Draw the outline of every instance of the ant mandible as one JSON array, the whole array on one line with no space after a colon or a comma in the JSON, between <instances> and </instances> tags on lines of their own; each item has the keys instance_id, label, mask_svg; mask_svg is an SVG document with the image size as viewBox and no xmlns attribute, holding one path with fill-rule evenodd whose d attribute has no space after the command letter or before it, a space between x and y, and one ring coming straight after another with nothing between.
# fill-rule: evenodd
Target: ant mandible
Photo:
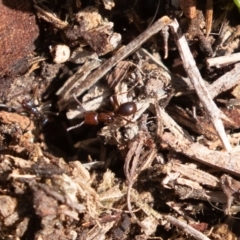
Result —
<instances>
[{"instance_id":1,"label":"ant mandible","mask_svg":"<svg viewBox=\"0 0 240 240\"><path fill-rule=\"evenodd\" d=\"M68 131L72 130L81 126L84 124L93 125L98 125L99 123L103 123L107 124L113 122L117 115L119 115L123 117L127 117L137 112L137 107L135 102L127 102L118 106L117 110L114 112L110 112L102 113L104 112L98 113L93 111L89 112L85 111L84 116L84 121L83 121L79 124L69 128L66 130ZM77 103L81 106L81 104L74 94L74 97Z\"/></svg>"}]
</instances>

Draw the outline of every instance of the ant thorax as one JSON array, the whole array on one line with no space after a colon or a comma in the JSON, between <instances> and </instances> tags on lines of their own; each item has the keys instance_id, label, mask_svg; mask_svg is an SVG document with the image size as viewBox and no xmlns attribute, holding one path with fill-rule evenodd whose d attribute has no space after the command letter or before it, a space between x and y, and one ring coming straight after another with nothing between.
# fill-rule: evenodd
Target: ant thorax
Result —
<instances>
[{"instance_id":1,"label":"ant thorax","mask_svg":"<svg viewBox=\"0 0 240 240\"><path fill-rule=\"evenodd\" d=\"M48 122L48 118L47 113L50 113L45 109L50 107L49 103L47 106L47 104L43 106L39 107L38 105L34 103L33 99L23 99L21 103L22 109L31 116L32 115L36 122L37 120L38 124L44 125Z\"/></svg>"}]
</instances>

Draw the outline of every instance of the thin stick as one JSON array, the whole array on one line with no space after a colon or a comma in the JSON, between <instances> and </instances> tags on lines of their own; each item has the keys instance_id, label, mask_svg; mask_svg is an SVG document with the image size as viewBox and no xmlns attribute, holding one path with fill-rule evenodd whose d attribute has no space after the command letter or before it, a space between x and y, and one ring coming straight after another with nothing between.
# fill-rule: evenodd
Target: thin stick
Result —
<instances>
[{"instance_id":1,"label":"thin stick","mask_svg":"<svg viewBox=\"0 0 240 240\"><path fill-rule=\"evenodd\" d=\"M38 18L39 17L50 23L54 24L55 27L59 29L63 29L68 27L70 25L66 22L62 21L58 18L52 13L51 13L48 11L44 9L39 7L38 5L34 4L34 7L37 11Z\"/></svg>"},{"instance_id":2,"label":"thin stick","mask_svg":"<svg viewBox=\"0 0 240 240\"><path fill-rule=\"evenodd\" d=\"M208 37L210 33L212 28L213 16L213 0L207 0L206 9L206 37Z\"/></svg>"},{"instance_id":3,"label":"thin stick","mask_svg":"<svg viewBox=\"0 0 240 240\"><path fill-rule=\"evenodd\" d=\"M225 119L225 120L229 121L229 119L218 109L216 105L212 99L210 94L204 82L198 69L191 53L188 45L186 39L180 31L179 25L176 19L170 25L173 33L176 40L176 43L178 47L180 55L182 59L184 68L188 75L190 80L192 83L201 102L204 108L210 117L212 123L225 149L229 152L232 148L226 135L224 127L221 118Z\"/></svg>"},{"instance_id":4,"label":"thin stick","mask_svg":"<svg viewBox=\"0 0 240 240\"><path fill-rule=\"evenodd\" d=\"M235 63L240 61L240 53L235 53L230 55L218 57L212 58L208 58L206 61L207 66L209 67L225 65Z\"/></svg>"},{"instance_id":5,"label":"thin stick","mask_svg":"<svg viewBox=\"0 0 240 240\"><path fill-rule=\"evenodd\" d=\"M195 238L195 239L200 240L210 240L209 238L199 231L195 229L186 223L175 218L169 215L166 215L165 218L167 220L172 224L176 226L177 227L178 227L185 231L184 232L189 234Z\"/></svg>"}]
</instances>

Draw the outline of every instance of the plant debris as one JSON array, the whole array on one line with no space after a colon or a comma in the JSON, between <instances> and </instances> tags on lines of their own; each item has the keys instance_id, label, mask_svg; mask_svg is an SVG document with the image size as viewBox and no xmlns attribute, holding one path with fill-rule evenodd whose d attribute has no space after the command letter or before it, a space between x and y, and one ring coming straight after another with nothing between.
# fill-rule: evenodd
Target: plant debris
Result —
<instances>
[{"instance_id":1,"label":"plant debris","mask_svg":"<svg viewBox=\"0 0 240 240\"><path fill-rule=\"evenodd\" d=\"M0 174L0 205L1 239L200 239L236 239L240 237L239 226L240 161L239 63L239 35L238 10L233 2L212 0L206 1L114 1L46 1L37 0L19 3L0 1L3 11L0 21L7 22L0 31L2 37L0 69ZM19 21L11 21L17 17Z\"/></svg>"}]
</instances>

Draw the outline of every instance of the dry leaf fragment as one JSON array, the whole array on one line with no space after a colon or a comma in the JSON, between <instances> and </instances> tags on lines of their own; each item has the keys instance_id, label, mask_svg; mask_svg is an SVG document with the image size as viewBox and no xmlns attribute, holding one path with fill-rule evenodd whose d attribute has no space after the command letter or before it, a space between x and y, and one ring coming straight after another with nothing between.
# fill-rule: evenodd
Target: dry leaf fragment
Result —
<instances>
[{"instance_id":1,"label":"dry leaf fragment","mask_svg":"<svg viewBox=\"0 0 240 240\"><path fill-rule=\"evenodd\" d=\"M103 0L103 2L105 9L110 10L114 7L115 7L115 5L114 0Z\"/></svg>"},{"instance_id":2,"label":"dry leaf fragment","mask_svg":"<svg viewBox=\"0 0 240 240\"><path fill-rule=\"evenodd\" d=\"M236 240L238 239L236 235L230 230L228 225L226 224L219 224L215 226L212 233L211 234L211 239L221 239Z\"/></svg>"},{"instance_id":3,"label":"dry leaf fragment","mask_svg":"<svg viewBox=\"0 0 240 240\"><path fill-rule=\"evenodd\" d=\"M223 191L226 195L228 200L227 201L227 206L225 210L225 212L227 215L231 215L231 213L230 209L233 201L235 197L239 198L240 182L225 174L221 177L221 182Z\"/></svg>"}]
</instances>

